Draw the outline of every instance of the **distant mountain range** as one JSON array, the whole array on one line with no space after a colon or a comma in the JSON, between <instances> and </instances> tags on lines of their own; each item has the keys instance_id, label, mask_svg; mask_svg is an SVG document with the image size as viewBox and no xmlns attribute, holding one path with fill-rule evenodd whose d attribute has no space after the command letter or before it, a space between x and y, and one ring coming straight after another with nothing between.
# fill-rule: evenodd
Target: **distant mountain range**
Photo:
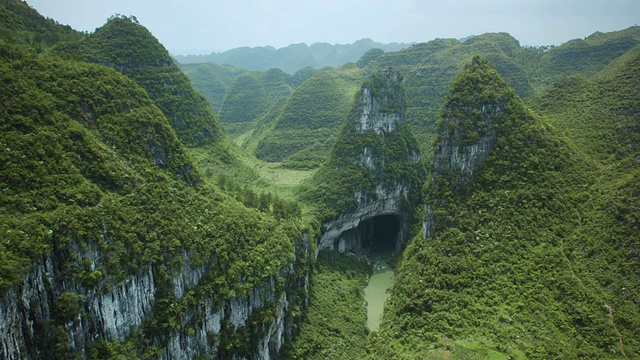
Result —
<instances>
[{"instance_id":1,"label":"distant mountain range","mask_svg":"<svg viewBox=\"0 0 640 360\"><path fill-rule=\"evenodd\" d=\"M182 64L211 62L219 64L227 64L251 70L267 70L273 68L277 68L291 74L301 68L308 67L319 69L326 67L337 67L349 62L355 62L365 53L371 49L378 48L386 52L398 51L413 45L409 43L391 43L385 44L376 42L370 39L363 39L350 44L343 44L315 43L309 46L304 43L294 44L278 49L270 46L258 47L242 47L233 49L220 53L212 53L208 55L200 55L174 56L175 60Z\"/></svg>"}]
</instances>

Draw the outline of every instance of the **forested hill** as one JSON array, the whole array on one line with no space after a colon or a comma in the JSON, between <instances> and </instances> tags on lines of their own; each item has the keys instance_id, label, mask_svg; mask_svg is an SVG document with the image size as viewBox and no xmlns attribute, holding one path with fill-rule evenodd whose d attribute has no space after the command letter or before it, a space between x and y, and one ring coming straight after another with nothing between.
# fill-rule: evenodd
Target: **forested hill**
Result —
<instances>
[{"instance_id":1,"label":"forested hill","mask_svg":"<svg viewBox=\"0 0 640 360\"><path fill-rule=\"evenodd\" d=\"M218 140L222 137L224 132L205 97L193 89L188 79L175 64L167 51L149 31L132 18L115 16L111 18L106 24L97 30L81 43L79 55L81 59L111 67L131 78L143 87L169 120L181 141L187 146L195 146Z\"/></svg>"},{"instance_id":2,"label":"forested hill","mask_svg":"<svg viewBox=\"0 0 640 360\"><path fill-rule=\"evenodd\" d=\"M466 358L471 355L482 358L636 358L638 354L637 332L640 327L638 305L638 222L638 150L637 145L638 127L638 58L633 59L600 81L586 85L585 80L564 81L541 98L538 107L549 118L544 120L529 110L487 62L476 57L455 79L445 103L435 144L431 179L426 188L427 208L423 235L415 237L408 247L380 331L372 342L374 358ZM582 138L587 134L606 137L604 141L590 142ZM613 112L617 121L606 120ZM555 130L549 123L562 127Z\"/></svg>"},{"instance_id":3,"label":"forested hill","mask_svg":"<svg viewBox=\"0 0 640 360\"><path fill-rule=\"evenodd\" d=\"M251 70L267 70L271 68L278 68L290 74L304 67L311 67L317 69L328 67L338 67L348 62L355 62L366 52L375 48L385 51L396 51L407 47L411 44L395 43L383 44L367 39L363 39L350 44L337 44L333 45L326 43L315 43L309 46L303 43L299 44L293 44L283 48L276 49L270 46L260 47L243 47L234 49L221 53L213 53L205 55L174 56L179 63L200 63L211 62L219 64L226 64Z\"/></svg>"},{"instance_id":4,"label":"forested hill","mask_svg":"<svg viewBox=\"0 0 640 360\"><path fill-rule=\"evenodd\" d=\"M441 359L634 359L640 357L640 37L639 27L569 41L559 47L525 48L507 33L482 34L466 40L438 39L394 51L370 48L350 62L326 69L304 67L290 74L278 68L261 71L207 64L182 66L210 99L198 94L162 45L133 17L114 16L90 35L46 19L20 0L0 0L0 299L0 359L261 359L272 358ZM388 245L396 275L378 332L366 330L363 291L371 265L365 261L372 238ZM220 122L210 105L218 106Z\"/></svg>"},{"instance_id":5,"label":"forested hill","mask_svg":"<svg viewBox=\"0 0 640 360\"><path fill-rule=\"evenodd\" d=\"M46 19L21 1L1 0L0 5L0 163L0 230L3 235L0 249L0 359L138 358L195 358L208 354L227 359L258 350L257 339L248 337L275 323L275 318L258 313L279 314L278 327L292 326L291 310L306 301L297 284L303 283L308 271L310 227L298 214L279 210L274 197L261 202L261 209L249 208L211 184L194 163L190 152L198 145L213 167L231 152L210 152L212 142L227 146L226 136L204 98L190 88L188 80L162 52L163 48L132 18L115 17L93 35L79 33ZM218 323L195 328L194 324L207 316L219 318ZM203 117L181 116L204 108ZM229 325L232 314L247 314ZM149 54L136 52L136 48L149 50ZM115 49L127 45L133 49Z\"/></svg>"},{"instance_id":6,"label":"forested hill","mask_svg":"<svg viewBox=\"0 0 640 360\"><path fill-rule=\"evenodd\" d=\"M310 78L301 85L291 81L287 82L294 89L286 107L270 107L263 103L259 108L268 110L255 113L243 120L266 119L272 126L257 126L258 132L247 127L247 131L235 132L237 124L227 124L223 118L223 125L234 129L232 136L241 140L248 150L260 158L269 161L284 161L287 166L298 168L316 168L328 154L327 150L334 141L336 131L319 130L346 116L343 98L351 99L360 80L352 75L358 73L363 74L385 66L393 66L406 75L404 83L408 99L406 121L419 140L424 159L428 160L432 155L431 146L435 136L436 119L442 109L449 85L464 64L476 55L485 57L522 99L528 101L545 91L547 87L563 77L577 75L587 78L600 76L623 63L639 52L640 35L638 26L623 30L607 33L596 33L584 39L571 40L560 46L534 48L521 46L518 40L506 33L489 33L476 36L462 42L455 39L437 39L393 52L385 52L374 49L367 52L355 64L347 64L335 69L310 72ZM250 96L249 90L244 94L238 92L249 88L228 87L230 99L239 99ZM193 82L200 81L200 76L213 76L202 68L199 76L190 72ZM319 110L311 112L304 106L296 106L300 101ZM208 87L197 84L200 91L208 91ZM331 105L327 105L328 111L322 109L328 101L336 101ZM224 74L229 77L233 68L227 68ZM217 98L210 98L212 103L221 101ZM221 73L223 69L216 68L214 73ZM299 70L291 79L303 71Z\"/></svg>"}]
</instances>

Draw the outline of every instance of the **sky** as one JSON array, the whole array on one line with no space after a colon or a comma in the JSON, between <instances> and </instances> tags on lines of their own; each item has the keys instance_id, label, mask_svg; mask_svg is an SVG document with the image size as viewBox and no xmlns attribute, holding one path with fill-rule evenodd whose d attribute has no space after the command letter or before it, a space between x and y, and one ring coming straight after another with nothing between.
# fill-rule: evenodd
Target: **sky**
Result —
<instances>
[{"instance_id":1,"label":"sky","mask_svg":"<svg viewBox=\"0 0 640 360\"><path fill-rule=\"evenodd\" d=\"M572 39L585 37L597 31L610 32L640 24L640 0L634 0L221 0L25 0L42 15L82 31L92 32L104 24L112 14L133 15L174 55L205 54L246 46L252 47L269 45L276 48L285 47L291 44L325 42L332 44L348 44L367 37L380 43L398 42L411 43L428 41L438 38L459 38L491 32L507 32L517 39L521 45L559 45Z\"/></svg>"}]
</instances>

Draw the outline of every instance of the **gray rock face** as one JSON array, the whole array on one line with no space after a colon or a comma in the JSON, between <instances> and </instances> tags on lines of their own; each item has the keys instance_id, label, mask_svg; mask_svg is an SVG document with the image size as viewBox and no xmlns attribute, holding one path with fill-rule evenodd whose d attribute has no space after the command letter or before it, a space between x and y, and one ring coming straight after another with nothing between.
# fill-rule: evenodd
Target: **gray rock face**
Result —
<instances>
[{"instance_id":1,"label":"gray rock face","mask_svg":"<svg viewBox=\"0 0 640 360\"><path fill-rule=\"evenodd\" d=\"M461 184L466 184L471 180L472 176L478 168L488 157L491 153L495 142L495 134L490 132L481 137L479 141L472 145L460 146L449 140L444 141L434 159L434 170L440 172L452 173L457 172L460 176Z\"/></svg>"},{"instance_id":2,"label":"gray rock face","mask_svg":"<svg viewBox=\"0 0 640 360\"><path fill-rule=\"evenodd\" d=\"M317 249L317 251L324 249L333 249L343 252L361 252L363 247L362 231L354 231L366 221L382 215L398 215L401 221L401 230L396 242L395 248L398 250L404 247L406 241L405 234L402 230L406 230L406 222L402 216L406 210L403 208L404 200L407 198L409 189L399 183L393 191L387 191L379 184L376 189L377 195L375 200L368 200L365 196L360 193L354 194L360 205L355 211L341 214L337 219L324 223L323 226L324 230L321 236Z\"/></svg>"},{"instance_id":3,"label":"gray rock face","mask_svg":"<svg viewBox=\"0 0 640 360\"><path fill-rule=\"evenodd\" d=\"M387 152L385 157L385 148L402 148L389 143L387 135L405 126L404 114L405 110L404 92L401 75L396 71L386 67L364 84L356 99L349 120L349 126L356 131L349 132L337 141L352 142L366 133L375 132L376 144L365 143L361 148L351 149L349 154L341 154L352 164L368 169L374 182L373 186L355 186L353 192L346 196L357 203L356 209L344 212L334 219L323 224L323 232L318 245L318 251L329 248L344 252L362 252L367 239L373 230L365 227L371 227L371 220L379 216L394 215L398 218L400 231L395 240L395 250L402 250L406 241L406 213L411 210L407 208L411 185L402 175L394 174L397 178L389 181L390 174L385 173L385 165L392 161L402 161L413 165L418 164L420 159L418 149L403 149L406 153L399 154Z\"/></svg>"},{"instance_id":4,"label":"gray rock face","mask_svg":"<svg viewBox=\"0 0 640 360\"><path fill-rule=\"evenodd\" d=\"M380 134L383 132L391 132L395 130L397 123L404 122L403 116L396 112L380 112L380 102L374 101L371 88L364 86L362 96L362 112L359 121L356 125L356 130L359 134L369 130L373 130Z\"/></svg>"},{"instance_id":5,"label":"gray rock face","mask_svg":"<svg viewBox=\"0 0 640 360\"><path fill-rule=\"evenodd\" d=\"M46 335L40 326L55 317L56 298L67 292L82 295L82 309L76 317L64 325L68 338L69 346L83 355L87 344L100 339L121 341L151 318L158 285L152 265L145 267L137 274L129 277L108 291L103 287L87 289L77 282L61 279L61 260L50 255L34 265L34 269L28 274L19 286L6 292L0 300L0 359L36 359L45 356L38 339ZM306 261L310 255L308 237L297 242L295 251L304 254L304 259L298 258L281 269L279 273L266 279L255 287L246 295L221 302L215 293L209 294L195 306L186 310L181 318L179 330L172 330L168 336L168 344L159 355L161 359L189 359L218 353L219 340L211 341L217 334L245 326L252 313L258 309L272 309L275 316L266 326L255 348L249 350L252 355L247 359L270 359L277 355L285 340L285 335L291 333L290 301L286 291L287 279L303 276L303 283L308 285L308 274L294 275L294 261ZM184 252L183 257L183 270L171 280L174 294L178 300L189 290L201 282L214 258L200 267L191 267L188 262L189 252ZM76 247L71 248L80 256L98 263L99 255L96 249L81 251Z\"/></svg>"},{"instance_id":6,"label":"gray rock face","mask_svg":"<svg viewBox=\"0 0 640 360\"><path fill-rule=\"evenodd\" d=\"M440 144L434 149L434 164L432 176L432 184L437 176L442 175L448 178L454 188L467 185L478 169L492 153L495 147L496 133L492 128L496 118L504 111L504 103L486 104L480 106L479 110L482 115L483 121L490 130L483 134L476 143L463 145L455 141L455 135L460 129L450 129L443 127L440 134ZM441 199L430 199L424 209L425 215L422 234L424 240L433 233L435 224L432 205ZM455 123L455 119L444 119L450 121Z\"/></svg>"},{"instance_id":7,"label":"gray rock face","mask_svg":"<svg viewBox=\"0 0 640 360\"><path fill-rule=\"evenodd\" d=\"M386 68L380 71L379 74L384 83L377 86L366 84L363 86L361 94L356 103L360 112L359 117L355 124L357 133L363 133L369 130L373 130L380 135L384 132L391 132L395 130L398 123L404 123L404 118L402 112L402 104L404 95L404 91L398 91L398 87L402 81L400 74L396 71Z\"/></svg>"},{"instance_id":8,"label":"gray rock face","mask_svg":"<svg viewBox=\"0 0 640 360\"><path fill-rule=\"evenodd\" d=\"M439 174L452 174L457 173L460 183L456 185L465 185L471 180L473 175L481 164L488 158L494 148L495 138L495 134L490 132L481 137L479 141L473 145L459 146L448 138L436 149L436 153L434 157L434 171L432 175L434 178ZM433 210L431 204L426 204L424 209L425 215L422 234L424 239L431 235L434 229L434 225ZM437 201L437 199L432 199L432 201Z\"/></svg>"},{"instance_id":9,"label":"gray rock face","mask_svg":"<svg viewBox=\"0 0 640 360\"><path fill-rule=\"evenodd\" d=\"M0 358L7 359L36 358L41 355L41 349L36 342L38 334L42 335L41 325L54 317L54 300L64 293L80 294L83 298L83 312L64 325L71 347L83 351L87 342L100 338L123 340L134 328L139 326L150 316L155 295L155 281L151 267L144 268L135 276L131 276L110 291L98 292L93 289L86 289L80 283L63 280L59 271L61 267L60 260L50 255L39 262L18 287L7 291L0 302L0 334L3 340ZM81 255L94 261L97 253L91 248Z\"/></svg>"}]
</instances>

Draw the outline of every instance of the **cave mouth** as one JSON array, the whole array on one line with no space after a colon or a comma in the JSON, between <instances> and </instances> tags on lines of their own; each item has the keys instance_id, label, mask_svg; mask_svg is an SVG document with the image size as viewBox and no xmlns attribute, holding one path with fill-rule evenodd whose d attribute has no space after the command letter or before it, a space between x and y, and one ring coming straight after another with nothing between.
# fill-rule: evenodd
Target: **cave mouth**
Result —
<instances>
[{"instance_id":1,"label":"cave mouth","mask_svg":"<svg viewBox=\"0 0 640 360\"><path fill-rule=\"evenodd\" d=\"M382 215L366 220L372 222L373 231L371 235L368 239L363 239L363 249L372 256L382 256L390 254L396 250L400 234L400 220L397 216L391 215Z\"/></svg>"},{"instance_id":2,"label":"cave mouth","mask_svg":"<svg viewBox=\"0 0 640 360\"><path fill-rule=\"evenodd\" d=\"M389 215L379 215L360 222L356 228L349 229L341 234L335 241L334 248L342 252L346 251L360 253L373 257L386 257L395 253L401 246L403 236L402 232L401 219L398 215L391 214Z\"/></svg>"}]
</instances>

